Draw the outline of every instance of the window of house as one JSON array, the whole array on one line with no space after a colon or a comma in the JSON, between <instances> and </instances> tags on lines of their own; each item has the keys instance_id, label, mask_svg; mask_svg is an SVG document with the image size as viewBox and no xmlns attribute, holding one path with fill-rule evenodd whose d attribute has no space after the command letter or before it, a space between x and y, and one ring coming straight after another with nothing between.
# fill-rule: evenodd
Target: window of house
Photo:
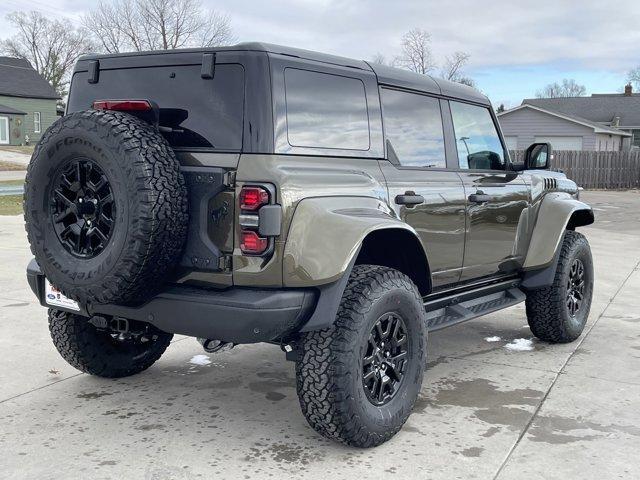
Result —
<instances>
[{"instance_id":1,"label":"window of house","mask_svg":"<svg viewBox=\"0 0 640 480\"><path fill-rule=\"evenodd\" d=\"M8 117L0 116L0 144L9 144L9 119Z\"/></svg>"},{"instance_id":2,"label":"window of house","mask_svg":"<svg viewBox=\"0 0 640 480\"><path fill-rule=\"evenodd\" d=\"M640 129L636 129L638 130L632 130L631 133L633 134L632 141L632 146L639 147L640 147Z\"/></svg>"},{"instance_id":3,"label":"window of house","mask_svg":"<svg viewBox=\"0 0 640 480\"><path fill-rule=\"evenodd\" d=\"M506 164L505 160L506 156L495 125L488 109L480 106L451 101L450 104L453 121L460 168L467 169L492 170L504 170Z\"/></svg>"},{"instance_id":4,"label":"window of house","mask_svg":"<svg viewBox=\"0 0 640 480\"><path fill-rule=\"evenodd\" d=\"M364 83L359 79L324 73L289 68L285 70L285 93L288 143L292 146L301 147L359 150L365 151L370 148L369 124Z\"/></svg>"},{"instance_id":5,"label":"window of house","mask_svg":"<svg viewBox=\"0 0 640 480\"><path fill-rule=\"evenodd\" d=\"M34 112L34 133L40 133L41 131L41 113L39 112Z\"/></svg>"},{"instance_id":6,"label":"window of house","mask_svg":"<svg viewBox=\"0 0 640 480\"><path fill-rule=\"evenodd\" d=\"M383 116L386 138L390 143L401 165L408 166L430 168L446 168L442 119L439 100L431 97L389 89L382 89L382 100Z\"/></svg>"}]
</instances>

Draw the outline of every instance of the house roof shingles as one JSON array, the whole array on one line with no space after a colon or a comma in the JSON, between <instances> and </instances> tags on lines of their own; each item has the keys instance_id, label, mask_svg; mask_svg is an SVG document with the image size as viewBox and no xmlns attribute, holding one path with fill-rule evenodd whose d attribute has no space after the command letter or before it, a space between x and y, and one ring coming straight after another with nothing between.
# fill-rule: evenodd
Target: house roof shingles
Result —
<instances>
[{"instance_id":1,"label":"house roof shingles","mask_svg":"<svg viewBox=\"0 0 640 480\"><path fill-rule=\"evenodd\" d=\"M521 103L535 106L570 116L580 118L610 126L615 126L615 118L619 117L618 128L633 127L640 127L640 95L636 94L629 96L621 94L614 95L594 95L589 97L526 99Z\"/></svg>"},{"instance_id":2,"label":"house roof shingles","mask_svg":"<svg viewBox=\"0 0 640 480\"><path fill-rule=\"evenodd\" d=\"M59 97L52 86L39 74L33 69L27 60L10 57L0 57L0 95L19 97L54 99L58 99Z\"/></svg>"}]
</instances>

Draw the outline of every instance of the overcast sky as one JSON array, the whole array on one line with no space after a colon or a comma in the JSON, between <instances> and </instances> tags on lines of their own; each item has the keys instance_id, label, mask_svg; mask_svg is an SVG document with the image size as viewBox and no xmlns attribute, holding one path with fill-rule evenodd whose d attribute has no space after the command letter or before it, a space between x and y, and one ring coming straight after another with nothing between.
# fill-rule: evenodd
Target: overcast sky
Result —
<instances>
[{"instance_id":1,"label":"overcast sky","mask_svg":"<svg viewBox=\"0 0 640 480\"><path fill-rule=\"evenodd\" d=\"M390 57L398 53L402 34L415 26L431 32L434 55L440 60L453 51L462 50L472 55L466 73L476 80L478 87L497 104L504 102L507 107L516 105L548 83L571 77L587 87L588 93L602 93L619 91L625 83L626 72L640 63L640 1L613 2L585 0L579 1L556 0L516 1L512 0L486 1L459 0L452 2L425 0L203 0L204 5L229 14L236 37L241 41L257 40L322 51L356 58L369 59L378 52ZM11 11L37 9L51 17L66 18L76 22L82 13L96 4L98 0L0 0L0 39L10 35L12 29L3 17Z\"/></svg>"}]
</instances>

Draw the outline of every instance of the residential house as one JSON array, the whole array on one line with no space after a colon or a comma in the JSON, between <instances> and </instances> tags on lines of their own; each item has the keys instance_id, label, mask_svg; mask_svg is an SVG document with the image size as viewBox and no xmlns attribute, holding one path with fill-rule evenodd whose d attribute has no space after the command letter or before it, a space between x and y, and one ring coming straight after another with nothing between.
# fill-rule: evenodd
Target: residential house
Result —
<instances>
[{"instance_id":1,"label":"residential house","mask_svg":"<svg viewBox=\"0 0 640 480\"><path fill-rule=\"evenodd\" d=\"M56 119L56 105L59 97L53 88L30 64L27 60L9 57L0 57L0 144L11 145L23 145L36 143L44 132Z\"/></svg>"},{"instance_id":2,"label":"residential house","mask_svg":"<svg viewBox=\"0 0 640 480\"><path fill-rule=\"evenodd\" d=\"M526 149L533 142L549 142L557 150L617 151L640 147L640 94L633 92L631 85L626 85L624 93L618 94L596 94L586 97L525 99L520 106L498 114L498 118L509 149L514 150Z\"/></svg>"}]
</instances>

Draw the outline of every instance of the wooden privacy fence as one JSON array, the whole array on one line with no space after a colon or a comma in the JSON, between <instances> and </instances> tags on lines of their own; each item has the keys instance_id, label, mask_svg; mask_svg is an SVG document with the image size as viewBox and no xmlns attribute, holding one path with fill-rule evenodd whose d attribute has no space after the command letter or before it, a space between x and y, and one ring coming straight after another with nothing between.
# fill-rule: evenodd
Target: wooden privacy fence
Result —
<instances>
[{"instance_id":1,"label":"wooden privacy fence","mask_svg":"<svg viewBox=\"0 0 640 480\"><path fill-rule=\"evenodd\" d=\"M573 180L581 187L589 189L627 189L640 188L640 150L629 151L603 152L593 151L553 151L554 158L551 163L551 168L565 173L567 177ZM524 151L515 150L509 152L513 163L522 163Z\"/></svg>"}]
</instances>

